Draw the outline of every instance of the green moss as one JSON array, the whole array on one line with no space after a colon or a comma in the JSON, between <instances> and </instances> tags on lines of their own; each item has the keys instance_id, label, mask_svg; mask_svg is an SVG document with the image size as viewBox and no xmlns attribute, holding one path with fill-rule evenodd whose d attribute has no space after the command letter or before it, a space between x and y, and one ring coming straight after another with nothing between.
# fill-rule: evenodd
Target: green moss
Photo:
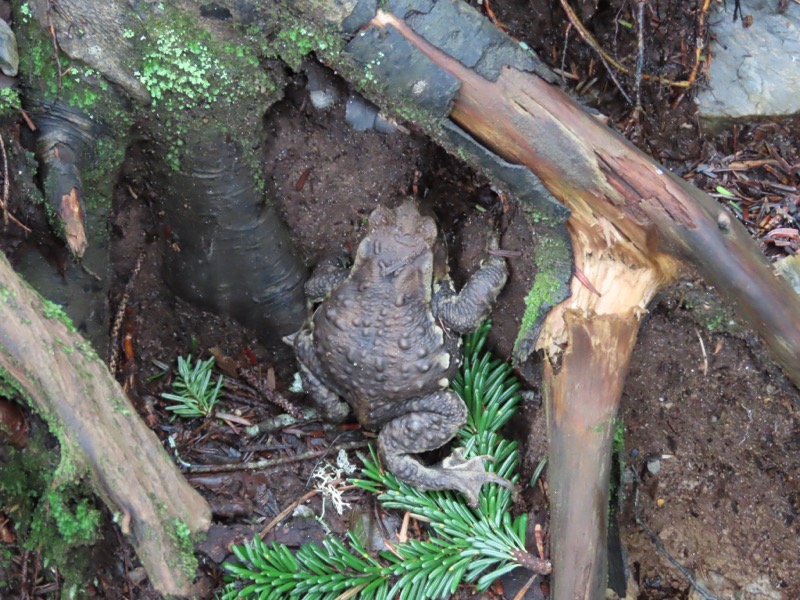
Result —
<instances>
[{"instance_id":1,"label":"green moss","mask_svg":"<svg viewBox=\"0 0 800 600\"><path fill-rule=\"evenodd\" d=\"M53 490L46 494L45 499L47 512L46 516L39 513L33 523L32 528L33 534L41 539L51 524L55 524L61 540L65 544L71 546L91 544L97 540L97 534L100 523L101 513L88 498L75 499L74 494L67 489Z\"/></svg>"},{"instance_id":2,"label":"green moss","mask_svg":"<svg viewBox=\"0 0 800 600\"><path fill-rule=\"evenodd\" d=\"M515 344L515 354L522 341L526 339L530 331L544 315L542 310L547 310L560 300L564 289L563 274L560 269L569 256L569 248L566 241L561 236L558 230L553 230L550 234L541 237L533 249L536 268L536 273L533 284L525 299L525 308Z\"/></svg>"},{"instance_id":3,"label":"green moss","mask_svg":"<svg viewBox=\"0 0 800 600\"><path fill-rule=\"evenodd\" d=\"M15 297L15 292L11 289L6 287L0 283L0 302L7 303Z\"/></svg>"},{"instance_id":4,"label":"green moss","mask_svg":"<svg viewBox=\"0 0 800 600\"><path fill-rule=\"evenodd\" d=\"M0 89L0 117L11 117L16 118L21 110L21 99L17 90L12 88L5 87Z\"/></svg>"},{"instance_id":5,"label":"green moss","mask_svg":"<svg viewBox=\"0 0 800 600\"><path fill-rule=\"evenodd\" d=\"M617 417L614 424L613 451L617 453L621 456L624 454L625 445L624 441L625 427L624 422L621 418Z\"/></svg>"},{"instance_id":6,"label":"green moss","mask_svg":"<svg viewBox=\"0 0 800 600\"><path fill-rule=\"evenodd\" d=\"M112 175L116 173L124 161L127 143L127 132L132 122L131 117L120 109L114 119L117 130L98 137L95 141L91 156L86 160L82 170L83 203L85 212L103 218L110 211L114 187L116 183L116 177ZM101 235L106 233L104 225L101 229Z\"/></svg>"},{"instance_id":7,"label":"green moss","mask_svg":"<svg viewBox=\"0 0 800 600\"><path fill-rule=\"evenodd\" d=\"M0 396L11 399L18 398L24 398L27 402L27 396L18 381L4 368L0 365ZM6 350L0 345L0 353Z\"/></svg>"},{"instance_id":8,"label":"green moss","mask_svg":"<svg viewBox=\"0 0 800 600\"><path fill-rule=\"evenodd\" d=\"M62 339L57 337L54 341L54 346L62 350L66 354L70 355L73 351L73 347L66 342L66 341Z\"/></svg>"},{"instance_id":9,"label":"green moss","mask_svg":"<svg viewBox=\"0 0 800 600\"><path fill-rule=\"evenodd\" d=\"M18 542L23 549L40 553L45 564L56 565L60 575L64 577L66 587L79 584L85 580L85 574L89 565L89 554L85 547L97 539L101 515L88 498L82 486L72 485L59 486L54 483L59 466L59 452L55 451L44 426L32 427L31 436L26 449L17 449L7 446L0 457L0 504L14 523Z\"/></svg>"},{"instance_id":10,"label":"green moss","mask_svg":"<svg viewBox=\"0 0 800 600\"><path fill-rule=\"evenodd\" d=\"M64 311L63 307L46 299L42 298L42 304L43 314L46 318L61 321L67 328L71 332L76 333L77 330L68 315Z\"/></svg>"},{"instance_id":11,"label":"green moss","mask_svg":"<svg viewBox=\"0 0 800 600\"><path fill-rule=\"evenodd\" d=\"M259 145L256 136L264 110L279 97L282 88L261 64L261 50L257 44L222 42L180 11L169 9L163 15L149 19L141 65L135 74L147 89L153 100L151 115L162 123L159 139L164 162L171 170L180 171L183 154L187 149L187 142L201 126L204 132L223 131L238 141L253 175L257 179L261 172L260 156L253 150Z\"/></svg>"},{"instance_id":12,"label":"green moss","mask_svg":"<svg viewBox=\"0 0 800 600\"><path fill-rule=\"evenodd\" d=\"M103 105L109 97L109 83L94 70L72 60L61 51L58 55L58 64L49 32L31 19L24 26L18 37L20 44L20 71L28 84L42 100L50 102L57 100L90 114L98 113L98 105Z\"/></svg>"},{"instance_id":13,"label":"green moss","mask_svg":"<svg viewBox=\"0 0 800 600\"><path fill-rule=\"evenodd\" d=\"M86 340L82 340L74 343L74 348L84 356L84 358L90 361L104 363L97 354L91 343Z\"/></svg>"},{"instance_id":14,"label":"green moss","mask_svg":"<svg viewBox=\"0 0 800 600\"><path fill-rule=\"evenodd\" d=\"M132 414L134 413L130 410L129 405L121 401L121 399L117 396L112 396L108 398L108 405L113 407L115 411L123 415L128 416L134 415Z\"/></svg>"},{"instance_id":15,"label":"green moss","mask_svg":"<svg viewBox=\"0 0 800 600\"><path fill-rule=\"evenodd\" d=\"M194 577L198 568L198 561L194 551L194 543L192 539L191 531L187 524L181 520L176 519L172 522L172 526L167 532L170 538L173 539L180 550L177 560L179 564L171 565L174 568L182 571L190 578Z\"/></svg>"},{"instance_id":16,"label":"green moss","mask_svg":"<svg viewBox=\"0 0 800 600\"><path fill-rule=\"evenodd\" d=\"M199 107L211 108L222 103L234 105L255 94L262 94L274 91L275 85L260 66L259 60L253 50L242 45L226 44L219 45L211 34L190 21L184 14L178 11L170 11L167 18L152 20L146 36L147 40L140 67L134 73L151 95L153 106L169 112L184 111Z\"/></svg>"},{"instance_id":17,"label":"green moss","mask_svg":"<svg viewBox=\"0 0 800 600\"><path fill-rule=\"evenodd\" d=\"M298 71L304 58L312 52L329 59L340 54L343 46L341 34L314 23L303 21L288 13L281 16L283 20L278 32L261 47L265 56L279 58L293 70Z\"/></svg>"},{"instance_id":18,"label":"green moss","mask_svg":"<svg viewBox=\"0 0 800 600\"><path fill-rule=\"evenodd\" d=\"M681 307L689 312L689 317L701 327L713 333L722 333L734 335L741 335L746 329L736 320L734 312L729 306L721 302L719 296L701 287L689 289L681 298Z\"/></svg>"},{"instance_id":19,"label":"green moss","mask_svg":"<svg viewBox=\"0 0 800 600\"><path fill-rule=\"evenodd\" d=\"M520 330L528 330L539 319L541 307L550 304L561 286L561 282L552 274L548 272L541 272L536 275L533 285L525 298L525 309Z\"/></svg>"}]
</instances>

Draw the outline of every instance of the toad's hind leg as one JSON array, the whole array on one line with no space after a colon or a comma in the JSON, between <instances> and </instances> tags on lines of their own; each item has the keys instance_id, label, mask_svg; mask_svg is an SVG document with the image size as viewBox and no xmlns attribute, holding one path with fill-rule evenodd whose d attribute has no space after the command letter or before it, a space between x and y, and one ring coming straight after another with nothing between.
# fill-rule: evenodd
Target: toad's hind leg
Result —
<instances>
[{"instance_id":1,"label":"toad's hind leg","mask_svg":"<svg viewBox=\"0 0 800 600\"><path fill-rule=\"evenodd\" d=\"M483 469L487 456L480 456L467 460L463 459L459 449L438 465L427 467L410 455L436 449L448 442L466 422L467 414L466 407L458 395L449 390L441 390L427 396L413 399L403 403L404 414L385 424L379 436L378 447L385 467L401 480L423 490L456 490L466 495L471 506L477 506L480 489L484 483L496 483L513 490L513 485L507 480Z\"/></svg>"},{"instance_id":2,"label":"toad's hind leg","mask_svg":"<svg viewBox=\"0 0 800 600\"><path fill-rule=\"evenodd\" d=\"M284 340L293 344L304 389L312 398L315 404L326 420L339 423L351 412L348 404L341 401L338 394L332 390L313 373L323 372L314 348L312 336L309 331L302 330Z\"/></svg>"}]
</instances>

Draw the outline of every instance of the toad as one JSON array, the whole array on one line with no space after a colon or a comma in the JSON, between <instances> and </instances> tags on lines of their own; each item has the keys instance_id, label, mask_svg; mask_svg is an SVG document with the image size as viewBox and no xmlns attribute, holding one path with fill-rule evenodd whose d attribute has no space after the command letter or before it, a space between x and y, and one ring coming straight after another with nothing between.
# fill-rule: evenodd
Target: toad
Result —
<instances>
[{"instance_id":1,"label":"toad","mask_svg":"<svg viewBox=\"0 0 800 600\"><path fill-rule=\"evenodd\" d=\"M467 420L467 409L462 399L448 387L463 359L461 335L474 330L488 315L509 274L504 258L490 253L458 294L447 274L447 261L443 243L437 243L437 226L432 218L421 215L414 201L407 200L394 209L381 206L370 213L366 235L359 245L350 271L327 264L315 271L305 288L310 301L320 304L301 330L286 340L294 345L304 386L326 419L340 422L352 409L364 429L379 431L377 444L383 465L401 480L423 490L458 490L476 507L482 484L492 482L514 489L509 481L484 470L485 455L464 459L460 448L436 466L426 466L413 455L439 448L451 440ZM489 241L489 249L499 247L496 232Z\"/></svg>"}]
</instances>

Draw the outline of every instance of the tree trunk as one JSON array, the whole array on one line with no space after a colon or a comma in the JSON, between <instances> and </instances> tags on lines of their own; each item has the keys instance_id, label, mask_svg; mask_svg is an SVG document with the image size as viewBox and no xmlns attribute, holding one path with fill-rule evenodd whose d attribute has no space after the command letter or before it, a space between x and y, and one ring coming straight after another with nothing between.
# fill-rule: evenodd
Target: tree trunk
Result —
<instances>
[{"instance_id":1,"label":"tree trunk","mask_svg":"<svg viewBox=\"0 0 800 600\"><path fill-rule=\"evenodd\" d=\"M300 328L306 315L302 288L306 271L265 190L260 148L267 135L262 118L271 104L281 97L285 79L280 68L264 69L258 54L233 24L198 16L197 6L189 2L158 3L133 11L125 1L97 3L86 0L63 0L55 10L49 0L31 0L16 7L15 20L22 58L20 73L26 84L26 104L38 129L34 134L43 178L44 193L54 230L63 238L77 260L69 267L69 285L50 285L47 265L35 260L24 271L28 278L43 286L103 351L108 327L109 237L107 224L117 172L131 139L130 128L137 119L139 137L152 141L151 181L160 183L159 195L173 236L172 246L182 251L169 257L166 278L178 295L202 308L233 317L254 330L266 344L282 350L279 338ZM195 210L191 219L184 207Z\"/></svg>"},{"instance_id":2,"label":"tree trunk","mask_svg":"<svg viewBox=\"0 0 800 600\"><path fill-rule=\"evenodd\" d=\"M0 368L5 384L12 386L34 411L43 416L59 441L61 456L53 487L79 482L86 477L111 512L119 515L123 533L129 536L156 590L164 595L189 595L196 563L187 536L206 531L210 523L210 508L185 480L162 448L157 438L140 419L125 394L89 345L53 305L48 304L16 275L5 258L0 253Z\"/></svg>"}]
</instances>

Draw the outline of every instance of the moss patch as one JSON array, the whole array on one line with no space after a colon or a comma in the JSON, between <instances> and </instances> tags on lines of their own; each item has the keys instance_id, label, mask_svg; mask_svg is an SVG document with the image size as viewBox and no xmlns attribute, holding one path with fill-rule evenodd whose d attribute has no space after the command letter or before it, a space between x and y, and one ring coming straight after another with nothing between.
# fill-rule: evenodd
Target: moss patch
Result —
<instances>
[{"instance_id":1,"label":"moss patch","mask_svg":"<svg viewBox=\"0 0 800 600\"><path fill-rule=\"evenodd\" d=\"M85 581L85 574L91 565L89 546L97 540L101 514L82 485L70 484L58 487L53 482L59 467L59 454L41 421L34 423L28 445L24 450L5 446L0 452L0 504L14 523L18 543L21 548L41 554L45 564L57 565L66 587L78 586Z\"/></svg>"},{"instance_id":2,"label":"moss patch","mask_svg":"<svg viewBox=\"0 0 800 600\"><path fill-rule=\"evenodd\" d=\"M168 533L176 542L181 551L179 557L180 564L174 566L186 574L189 578L193 578L197 571L198 565L198 561L194 551L194 545L190 529L187 524L180 520L175 519L172 524L173 528Z\"/></svg>"},{"instance_id":3,"label":"moss patch","mask_svg":"<svg viewBox=\"0 0 800 600\"><path fill-rule=\"evenodd\" d=\"M46 318L61 321L71 333L77 333L77 330L69 316L64 311L61 305L42 298L43 307L43 314Z\"/></svg>"},{"instance_id":4,"label":"moss patch","mask_svg":"<svg viewBox=\"0 0 800 600\"><path fill-rule=\"evenodd\" d=\"M557 230L550 235L541 237L534 247L534 261L537 273L532 286L525 298L525 309L515 344L515 355L519 346L544 315L544 312L561 300L565 285L560 265L564 264L565 257L569 256L570 251L567 243Z\"/></svg>"},{"instance_id":5,"label":"moss patch","mask_svg":"<svg viewBox=\"0 0 800 600\"><path fill-rule=\"evenodd\" d=\"M4 87L5 88L0 88L0 118L16 118L21 110L21 99L19 94L16 89Z\"/></svg>"},{"instance_id":6,"label":"moss patch","mask_svg":"<svg viewBox=\"0 0 800 600\"><path fill-rule=\"evenodd\" d=\"M169 19L154 19L148 33L140 68L135 71L135 75L147 89L151 96L154 107L170 112L190 110L199 106L209 108L220 102L235 105L256 94L265 94L274 90L275 85L260 66L259 59L252 49L236 44L221 44L206 31L193 24L183 13L174 12Z\"/></svg>"}]
</instances>

